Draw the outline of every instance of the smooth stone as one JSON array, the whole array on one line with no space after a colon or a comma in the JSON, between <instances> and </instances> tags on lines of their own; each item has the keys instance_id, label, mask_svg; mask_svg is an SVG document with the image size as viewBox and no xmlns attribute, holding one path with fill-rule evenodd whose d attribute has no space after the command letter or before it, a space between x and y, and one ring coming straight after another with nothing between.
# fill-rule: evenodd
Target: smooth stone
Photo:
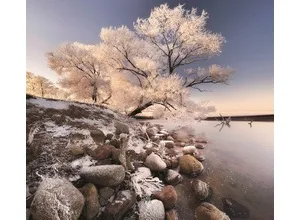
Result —
<instances>
[{"instance_id":1,"label":"smooth stone","mask_svg":"<svg viewBox=\"0 0 300 220\"><path fill-rule=\"evenodd\" d=\"M103 144L105 141L106 137L104 133L100 130L91 130L90 133L90 135L96 143L101 144Z\"/></svg>"},{"instance_id":2,"label":"smooth stone","mask_svg":"<svg viewBox=\"0 0 300 220\"><path fill-rule=\"evenodd\" d=\"M100 209L99 198L98 194L97 189L94 184L88 183L90 184L87 184L83 187L82 187L80 191L81 191L85 198L85 204L84 208L82 212L82 215L85 219L90 220L94 219L98 214Z\"/></svg>"},{"instance_id":3,"label":"smooth stone","mask_svg":"<svg viewBox=\"0 0 300 220\"><path fill-rule=\"evenodd\" d=\"M129 134L129 129L128 125L125 124L117 121L116 123L115 121L115 125L116 131L114 132L118 135L122 133Z\"/></svg>"},{"instance_id":4,"label":"smooth stone","mask_svg":"<svg viewBox=\"0 0 300 220\"><path fill-rule=\"evenodd\" d=\"M183 154L189 154L193 155L196 151L197 150L195 146L186 146L185 148L184 146L182 150Z\"/></svg>"},{"instance_id":5,"label":"smooth stone","mask_svg":"<svg viewBox=\"0 0 300 220\"><path fill-rule=\"evenodd\" d=\"M153 153L151 153L151 154L147 156L145 163L145 165L149 168L150 168L151 171L161 171L165 170L167 166L165 162L161 159L161 157Z\"/></svg>"},{"instance_id":6,"label":"smooth stone","mask_svg":"<svg viewBox=\"0 0 300 220\"><path fill-rule=\"evenodd\" d=\"M165 209L170 209L174 208L174 207L176 203L178 198L177 199L177 194L175 188L171 185L167 185L160 191L153 194L153 198L162 201Z\"/></svg>"},{"instance_id":7,"label":"smooth stone","mask_svg":"<svg viewBox=\"0 0 300 220\"><path fill-rule=\"evenodd\" d=\"M200 180L195 180L192 182L192 186L196 196L200 201L201 199L201 201L206 199L209 195L209 185L206 183Z\"/></svg>"},{"instance_id":8,"label":"smooth stone","mask_svg":"<svg viewBox=\"0 0 300 220\"><path fill-rule=\"evenodd\" d=\"M168 184L175 185L181 182L182 180L182 176L176 171L169 169L168 169L166 173L165 182Z\"/></svg>"},{"instance_id":9,"label":"smooth stone","mask_svg":"<svg viewBox=\"0 0 300 220\"><path fill-rule=\"evenodd\" d=\"M230 220L230 218L223 212L218 209L218 208L211 204L206 202L202 202L201 205L196 208L195 213L195 220Z\"/></svg>"},{"instance_id":10,"label":"smooth stone","mask_svg":"<svg viewBox=\"0 0 300 220\"><path fill-rule=\"evenodd\" d=\"M194 146L198 149L204 149L206 147L202 144L199 143Z\"/></svg>"},{"instance_id":11,"label":"smooth stone","mask_svg":"<svg viewBox=\"0 0 300 220\"><path fill-rule=\"evenodd\" d=\"M100 205L103 206L107 205L107 202L108 204L110 198L114 195L115 192L114 189L113 189L109 187L102 187L104 188L100 188L99 191L99 197Z\"/></svg>"},{"instance_id":12,"label":"smooth stone","mask_svg":"<svg viewBox=\"0 0 300 220\"><path fill-rule=\"evenodd\" d=\"M94 185L105 186L116 186L120 184L124 179L125 177L125 170L123 166L121 165L101 165L99 166L88 167L84 167L80 170L80 174L83 178L89 182L96 184Z\"/></svg>"},{"instance_id":13,"label":"smooth stone","mask_svg":"<svg viewBox=\"0 0 300 220\"><path fill-rule=\"evenodd\" d=\"M196 175L201 173L204 169L204 168L201 162L200 162L192 156L190 155L184 155L179 158L179 165L180 169L179 169L181 173L183 173L191 175Z\"/></svg>"}]
</instances>

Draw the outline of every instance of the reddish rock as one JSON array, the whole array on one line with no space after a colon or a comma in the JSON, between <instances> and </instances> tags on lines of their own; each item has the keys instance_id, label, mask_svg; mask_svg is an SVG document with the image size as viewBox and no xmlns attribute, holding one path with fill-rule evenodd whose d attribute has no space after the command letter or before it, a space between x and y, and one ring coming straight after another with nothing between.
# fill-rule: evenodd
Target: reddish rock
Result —
<instances>
[{"instance_id":1,"label":"reddish rock","mask_svg":"<svg viewBox=\"0 0 300 220\"><path fill-rule=\"evenodd\" d=\"M154 198L159 200L163 202L165 209L170 209L174 208L175 204L177 201L177 195L176 191L174 187L170 185L166 185L161 191L157 192L153 195Z\"/></svg>"},{"instance_id":2,"label":"reddish rock","mask_svg":"<svg viewBox=\"0 0 300 220\"><path fill-rule=\"evenodd\" d=\"M111 157L113 153L113 151L115 151L116 150L114 146L110 145L103 145L101 146L100 146L94 150L88 150L88 154L95 159L100 160L106 159Z\"/></svg>"}]
</instances>

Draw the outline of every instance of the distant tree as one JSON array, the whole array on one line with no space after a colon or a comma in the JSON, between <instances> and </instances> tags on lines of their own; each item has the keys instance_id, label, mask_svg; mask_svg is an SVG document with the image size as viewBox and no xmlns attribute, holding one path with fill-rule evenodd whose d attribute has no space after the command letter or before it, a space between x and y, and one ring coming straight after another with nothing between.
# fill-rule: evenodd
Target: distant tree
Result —
<instances>
[{"instance_id":1,"label":"distant tree","mask_svg":"<svg viewBox=\"0 0 300 220\"><path fill-rule=\"evenodd\" d=\"M55 96L57 92L58 88L49 80L44 77L37 75L34 74L30 72L26 72L26 93L37 96L42 97L46 97L51 98Z\"/></svg>"},{"instance_id":2,"label":"distant tree","mask_svg":"<svg viewBox=\"0 0 300 220\"><path fill-rule=\"evenodd\" d=\"M135 78L135 85L139 87L140 91L135 98L139 100L137 105L128 115L133 116L154 105L160 105L171 111L184 108L186 103L192 102L184 99L189 100L188 89L196 89L203 92L199 85L204 84L209 84L226 83L233 71L228 67L224 68L217 65L213 65L208 68L185 69L184 74L178 75L178 68L184 66L219 55L225 40L223 36L211 32L206 29L208 15L204 10L201 15L197 15L197 10L193 8L191 11L184 9L182 4L172 9L166 4L157 7L152 10L149 18L143 19L138 18L134 25L135 31L130 31L127 27L123 26L119 28L101 28L100 37L104 45L103 47L106 52L106 58L109 65L119 71L129 73Z\"/></svg>"},{"instance_id":3,"label":"distant tree","mask_svg":"<svg viewBox=\"0 0 300 220\"><path fill-rule=\"evenodd\" d=\"M105 102L111 98L110 78L105 69L105 64L102 59L99 46L95 45L86 45L75 42L76 43L70 43L59 46L55 52L47 53L48 62L50 68L56 72L61 78L59 83L63 88L67 89L70 93L74 94L76 98L83 99L89 98L96 102Z\"/></svg>"}]
</instances>

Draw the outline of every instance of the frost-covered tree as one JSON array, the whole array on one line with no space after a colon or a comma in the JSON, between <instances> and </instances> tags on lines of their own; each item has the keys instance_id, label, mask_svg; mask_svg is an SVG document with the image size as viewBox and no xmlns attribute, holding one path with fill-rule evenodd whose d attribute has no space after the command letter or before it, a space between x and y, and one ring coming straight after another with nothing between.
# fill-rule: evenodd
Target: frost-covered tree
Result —
<instances>
[{"instance_id":1,"label":"frost-covered tree","mask_svg":"<svg viewBox=\"0 0 300 220\"><path fill-rule=\"evenodd\" d=\"M127 27L123 26L119 28L101 28L100 37L104 45L103 47L106 52L106 58L109 65L119 71L132 74L135 80L135 85L140 88L137 98L139 100L138 104L128 115L133 116L154 105L160 105L171 111L176 110L183 107L187 108L185 99L188 98L188 89L195 89L202 91L199 85L206 84L226 83L233 71L230 67L224 68L217 65L213 65L207 68L186 69L183 73L179 74L178 68L184 66L219 55L225 40L222 35L210 32L206 27L208 15L204 10L199 16L196 9L188 10L184 9L182 4L172 9L166 4L164 4L153 9L150 14L149 18L143 19L138 18L134 26L134 31L129 30Z\"/></svg>"},{"instance_id":2,"label":"frost-covered tree","mask_svg":"<svg viewBox=\"0 0 300 220\"><path fill-rule=\"evenodd\" d=\"M29 94L42 97L52 98L57 95L55 94L58 92L58 88L49 80L44 77L40 76L41 75L36 75L30 72L26 72L26 93Z\"/></svg>"},{"instance_id":3,"label":"frost-covered tree","mask_svg":"<svg viewBox=\"0 0 300 220\"><path fill-rule=\"evenodd\" d=\"M106 71L106 67L100 52L100 45L86 45L75 42L61 45L57 48L55 52L47 53L48 62L50 68L56 72L61 78L59 83L63 88L67 89L70 93L74 94L77 99L91 99L95 102L105 102L111 98L110 78Z\"/></svg>"}]
</instances>

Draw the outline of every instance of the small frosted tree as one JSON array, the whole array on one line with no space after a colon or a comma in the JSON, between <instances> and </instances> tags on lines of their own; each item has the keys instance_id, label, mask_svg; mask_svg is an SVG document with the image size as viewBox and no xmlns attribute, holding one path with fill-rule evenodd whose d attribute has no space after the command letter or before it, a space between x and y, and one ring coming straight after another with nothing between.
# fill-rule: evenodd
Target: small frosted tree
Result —
<instances>
[{"instance_id":1,"label":"small frosted tree","mask_svg":"<svg viewBox=\"0 0 300 220\"><path fill-rule=\"evenodd\" d=\"M188 98L187 93L187 89L196 89L203 92L199 85L204 84L209 84L226 83L233 71L228 67L224 68L217 65L213 65L207 68L185 69L183 74L178 75L178 68L184 66L219 55L225 40L222 35L213 33L206 29L208 15L204 10L199 16L196 9L185 10L181 4L171 10L166 3L153 9L150 14L149 18L143 19L138 18L134 26L135 31L130 31L127 27L123 26L119 28L101 28L100 37L105 46L107 60L109 65L113 67L118 71L132 74L136 82L136 85L140 87L139 100L138 104L128 115L133 116L154 105L160 105L171 111L184 107L182 103L187 103L184 99Z\"/></svg>"},{"instance_id":2,"label":"small frosted tree","mask_svg":"<svg viewBox=\"0 0 300 220\"><path fill-rule=\"evenodd\" d=\"M37 75L34 74L30 72L26 72L26 93L29 94L41 97L53 98L56 94L58 90L58 88L49 80L44 77Z\"/></svg>"},{"instance_id":3,"label":"small frosted tree","mask_svg":"<svg viewBox=\"0 0 300 220\"><path fill-rule=\"evenodd\" d=\"M101 56L100 49L99 45L86 45L75 42L76 43L70 43L59 46L55 52L47 53L48 63L50 68L56 72L61 78L59 83L63 88L67 89L70 93L74 94L76 98L81 99L91 99L95 102L105 102L111 98L110 79L109 75L106 72L106 67L104 62Z\"/></svg>"}]
</instances>

